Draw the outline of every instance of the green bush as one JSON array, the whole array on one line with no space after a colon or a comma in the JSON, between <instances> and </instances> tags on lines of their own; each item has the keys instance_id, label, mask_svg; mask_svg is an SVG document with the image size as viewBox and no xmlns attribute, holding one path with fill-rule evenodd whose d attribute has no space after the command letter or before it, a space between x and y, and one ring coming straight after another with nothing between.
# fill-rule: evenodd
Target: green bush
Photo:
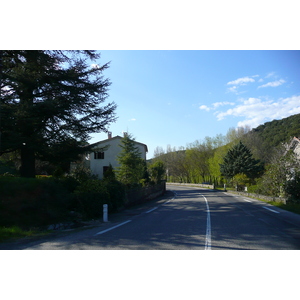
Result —
<instances>
[{"instance_id":1,"label":"green bush","mask_svg":"<svg viewBox=\"0 0 300 300\"><path fill-rule=\"evenodd\" d=\"M257 185L252 185L248 187L247 186L247 191L250 193L259 193L259 190Z\"/></svg>"},{"instance_id":2,"label":"green bush","mask_svg":"<svg viewBox=\"0 0 300 300\"><path fill-rule=\"evenodd\" d=\"M4 173L9 174L16 175L18 173L13 162L13 161L9 160L11 161L6 161L2 159L0 159L0 174L6 174Z\"/></svg>"},{"instance_id":3,"label":"green bush","mask_svg":"<svg viewBox=\"0 0 300 300\"><path fill-rule=\"evenodd\" d=\"M157 160L149 166L151 177L152 181L153 181L156 183L160 183L163 178L164 180L164 178L166 174L166 168L163 162L159 160Z\"/></svg>"},{"instance_id":4,"label":"green bush","mask_svg":"<svg viewBox=\"0 0 300 300\"><path fill-rule=\"evenodd\" d=\"M55 180L59 182L60 182L61 185L71 193L73 193L80 184L80 181L75 178L71 176L66 176Z\"/></svg>"},{"instance_id":5,"label":"green bush","mask_svg":"<svg viewBox=\"0 0 300 300\"><path fill-rule=\"evenodd\" d=\"M85 219L98 218L102 217L103 204L108 204L108 208L109 212L116 212L124 207L126 199L125 185L116 180L108 180L90 179L81 183L74 192L77 203L76 211L83 215Z\"/></svg>"},{"instance_id":6,"label":"green bush","mask_svg":"<svg viewBox=\"0 0 300 300\"><path fill-rule=\"evenodd\" d=\"M82 214L85 219L98 218L102 216L103 204L108 204L110 207L110 196L108 191L106 187L101 180L95 179L90 179L83 182L79 185L75 191L75 194L77 202L77 210Z\"/></svg>"},{"instance_id":7,"label":"green bush","mask_svg":"<svg viewBox=\"0 0 300 300\"><path fill-rule=\"evenodd\" d=\"M20 227L16 226L8 227L4 227L0 226L0 242L2 242L11 238L19 238L28 236L32 236L34 233L35 232L31 230L27 231L22 230Z\"/></svg>"},{"instance_id":8,"label":"green bush","mask_svg":"<svg viewBox=\"0 0 300 300\"><path fill-rule=\"evenodd\" d=\"M297 172L291 180L287 181L285 185L284 184L284 189L290 199L289 200L293 201L300 202L300 172Z\"/></svg>"},{"instance_id":9,"label":"green bush","mask_svg":"<svg viewBox=\"0 0 300 300\"><path fill-rule=\"evenodd\" d=\"M126 195L124 185L116 180L102 180L90 178L86 178L80 181L75 177L51 178L44 177L36 178L25 178L5 176L0 176L0 226L19 226L24 229L28 229L34 227L41 227L73 220L77 216L81 215L85 219L102 218L103 204L108 204L109 212L115 212L124 207Z\"/></svg>"},{"instance_id":10,"label":"green bush","mask_svg":"<svg viewBox=\"0 0 300 300\"><path fill-rule=\"evenodd\" d=\"M0 192L1 196L0 207L0 225L5 226L19 226L23 228L38 227L61 222L67 219L69 209L72 209L72 195L68 191L61 183L50 178L37 179L35 178L30 178L10 177L0 176Z\"/></svg>"},{"instance_id":11,"label":"green bush","mask_svg":"<svg viewBox=\"0 0 300 300\"><path fill-rule=\"evenodd\" d=\"M124 207L126 199L125 186L120 182L115 180L111 181L108 181L104 180L103 183L109 193L110 197L110 204L108 208L110 213L111 212L115 212Z\"/></svg>"}]
</instances>

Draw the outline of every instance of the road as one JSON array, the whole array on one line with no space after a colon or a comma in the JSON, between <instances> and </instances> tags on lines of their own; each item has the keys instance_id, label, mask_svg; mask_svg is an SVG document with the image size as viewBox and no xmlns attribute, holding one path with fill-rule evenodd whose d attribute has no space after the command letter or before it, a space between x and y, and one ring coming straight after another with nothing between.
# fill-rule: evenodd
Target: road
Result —
<instances>
[{"instance_id":1,"label":"road","mask_svg":"<svg viewBox=\"0 0 300 300\"><path fill-rule=\"evenodd\" d=\"M279 250L300 249L300 216L277 208L260 201L224 192L185 186L167 186L173 192L167 197L152 201L144 205L127 210L120 214L109 216L109 223L101 223L97 226L85 230L65 232L60 235L41 240L1 247L3 249L52 250L155 250L236 250L244 249L251 250Z\"/></svg>"}]
</instances>

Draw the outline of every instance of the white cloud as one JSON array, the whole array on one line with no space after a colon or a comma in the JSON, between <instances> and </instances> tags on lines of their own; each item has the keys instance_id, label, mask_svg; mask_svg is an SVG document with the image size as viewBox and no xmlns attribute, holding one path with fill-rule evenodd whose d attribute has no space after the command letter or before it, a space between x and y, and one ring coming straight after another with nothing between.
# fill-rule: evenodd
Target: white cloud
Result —
<instances>
[{"instance_id":1,"label":"white cloud","mask_svg":"<svg viewBox=\"0 0 300 300\"><path fill-rule=\"evenodd\" d=\"M248 82L249 83L255 82L255 78L254 80L253 77L259 77L259 75L255 75L250 77L245 77L239 78L235 80L228 82L227 85L233 85L233 86L228 88L228 91L234 93L238 95L238 94L245 93L243 92L238 92L238 88L241 86L245 86Z\"/></svg>"},{"instance_id":2,"label":"white cloud","mask_svg":"<svg viewBox=\"0 0 300 300\"><path fill-rule=\"evenodd\" d=\"M198 108L202 110L210 111L210 108L209 107L205 105L202 105Z\"/></svg>"},{"instance_id":3,"label":"white cloud","mask_svg":"<svg viewBox=\"0 0 300 300\"><path fill-rule=\"evenodd\" d=\"M249 77L242 77L244 78L239 78L233 81L228 82L227 85L244 85L249 82L255 82L255 80L253 78Z\"/></svg>"},{"instance_id":4,"label":"white cloud","mask_svg":"<svg viewBox=\"0 0 300 300\"><path fill-rule=\"evenodd\" d=\"M213 107L216 108L222 106L229 105L233 105L236 103L232 102L228 102L224 101L226 102L219 102L213 103Z\"/></svg>"},{"instance_id":5,"label":"white cloud","mask_svg":"<svg viewBox=\"0 0 300 300\"><path fill-rule=\"evenodd\" d=\"M275 76L275 72L271 72L267 74L265 78L269 78Z\"/></svg>"},{"instance_id":6,"label":"white cloud","mask_svg":"<svg viewBox=\"0 0 300 300\"><path fill-rule=\"evenodd\" d=\"M235 107L223 112L216 112L215 114L218 120L222 120L229 116L240 117L244 118L244 120L239 122L238 125L239 126L249 125L252 129L266 122L271 121L275 119L281 119L289 116L295 114L300 113L300 96L292 96L292 97L281 99L276 100L278 101L270 100L263 100L258 98L254 98L242 99L242 104L240 104Z\"/></svg>"},{"instance_id":7,"label":"white cloud","mask_svg":"<svg viewBox=\"0 0 300 300\"><path fill-rule=\"evenodd\" d=\"M199 108L199 109L208 111L213 110L214 110L219 107L222 106L230 105L234 105L236 103L232 102L229 102L225 101L223 102L216 102L212 104L212 107L208 107L207 105L201 105Z\"/></svg>"},{"instance_id":8,"label":"white cloud","mask_svg":"<svg viewBox=\"0 0 300 300\"><path fill-rule=\"evenodd\" d=\"M237 86L233 86L233 87L228 88L228 91L238 94L237 90Z\"/></svg>"},{"instance_id":9,"label":"white cloud","mask_svg":"<svg viewBox=\"0 0 300 300\"><path fill-rule=\"evenodd\" d=\"M271 82L269 82L266 84L260 86L257 88L272 87L276 87L281 85L286 82L284 81L286 80L281 79L280 80Z\"/></svg>"},{"instance_id":10,"label":"white cloud","mask_svg":"<svg viewBox=\"0 0 300 300\"><path fill-rule=\"evenodd\" d=\"M136 119L135 118L131 118L131 119L128 120L130 121L136 121Z\"/></svg>"}]
</instances>

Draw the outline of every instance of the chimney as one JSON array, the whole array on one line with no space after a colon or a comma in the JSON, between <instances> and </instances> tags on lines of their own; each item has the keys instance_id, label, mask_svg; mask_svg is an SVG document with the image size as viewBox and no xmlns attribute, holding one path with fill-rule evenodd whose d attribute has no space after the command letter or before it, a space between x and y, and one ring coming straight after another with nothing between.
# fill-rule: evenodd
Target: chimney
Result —
<instances>
[{"instance_id":1,"label":"chimney","mask_svg":"<svg viewBox=\"0 0 300 300\"><path fill-rule=\"evenodd\" d=\"M108 134L108 139L111 139L112 137L112 132L109 131Z\"/></svg>"}]
</instances>

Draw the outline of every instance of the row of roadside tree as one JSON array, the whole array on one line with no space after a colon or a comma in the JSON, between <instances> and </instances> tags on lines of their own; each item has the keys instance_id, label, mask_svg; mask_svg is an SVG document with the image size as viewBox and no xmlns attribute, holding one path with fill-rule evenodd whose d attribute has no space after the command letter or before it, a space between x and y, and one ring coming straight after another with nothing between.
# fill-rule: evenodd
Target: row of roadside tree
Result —
<instances>
[{"instance_id":1,"label":"row of roadside tree","mask_svg":"<svg viewBox=\"0 0 300 300\"><path fill-rule=\"evenodd\" d=\"M200 183L209 183L219 187L225 185L240 189L244 189L246 186L248 191L276 197L281 196L288 196L294 199L300 199L300 164L299 160L292 151L287 151L288 144L282 143L276 147L271 147L267 144L252 130L248 126L236 129L232 128L228 130L226 135L218 135L214 137L205 137L203 141L196 140L194 143L188 144L186 148L182 147L177 149L168 145L166 151L161 147L156 148L154 154L154 161L162 161L166 169L166 177L169 182Z\"/></svg>"}]
</instances>

